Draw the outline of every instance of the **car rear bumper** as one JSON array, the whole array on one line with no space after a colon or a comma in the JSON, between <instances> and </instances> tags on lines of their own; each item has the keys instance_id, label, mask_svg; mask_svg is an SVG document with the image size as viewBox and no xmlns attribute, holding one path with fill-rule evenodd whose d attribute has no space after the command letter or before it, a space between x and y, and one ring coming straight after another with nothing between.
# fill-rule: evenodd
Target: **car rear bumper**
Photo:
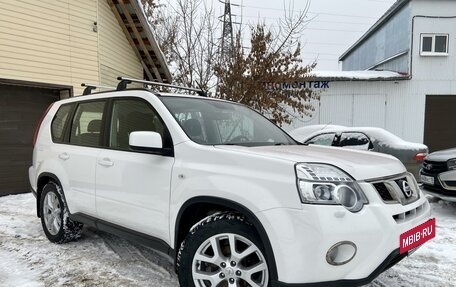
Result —
<instances>
[{"instance_id":1,"label":"car rear bumper","mask_svg":"<svg viewBox=\"0 0 456 287\"><path fill-rule=\"evenodd\" d=\"M406 168L408 172L412 173L415 178L417 182L421 182L420 174L421 164L422 163L413 162L415 163L404 163L404 165Z\"/></svg>"}]
</instances>

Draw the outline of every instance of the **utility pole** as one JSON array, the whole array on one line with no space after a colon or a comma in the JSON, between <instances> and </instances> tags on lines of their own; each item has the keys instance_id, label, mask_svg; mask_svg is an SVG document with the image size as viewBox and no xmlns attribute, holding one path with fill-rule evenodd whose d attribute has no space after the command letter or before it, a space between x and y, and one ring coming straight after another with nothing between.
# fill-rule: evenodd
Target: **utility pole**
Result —
<instances>
[{"instance_id":1,"label":"utility pole","mask_svg":"<svg viewBox=\"0 0 456 287\"><path fill-rule=\"evenodd\" d=\"M223 25L222 30L222 34L220 50L220 57L223 62L230 58L234 46L233 33L233 26L231 10L231 5L230 0L224 0L223 3L222 0L218 0L224 4L224 13L222 17L221 16Z\"/></svg>"}]
</instances>

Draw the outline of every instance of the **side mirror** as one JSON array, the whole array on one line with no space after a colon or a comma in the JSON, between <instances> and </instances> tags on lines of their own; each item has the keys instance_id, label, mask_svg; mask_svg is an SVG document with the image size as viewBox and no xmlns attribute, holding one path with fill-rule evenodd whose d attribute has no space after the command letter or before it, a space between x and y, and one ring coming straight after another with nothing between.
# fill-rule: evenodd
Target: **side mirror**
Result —
<instances>
[{"instance_id":1,"label":"side mirror","mask_svg":"<svg viewBox=\"0 0 456 287\"><path fill-rule=\"evenodd\" d=\"M148 131L133 131L129 136L129 144L132 150L139 151L155 151L163 148L162 139L160 134L156 132Z\"/></svg>"}]
</instances>

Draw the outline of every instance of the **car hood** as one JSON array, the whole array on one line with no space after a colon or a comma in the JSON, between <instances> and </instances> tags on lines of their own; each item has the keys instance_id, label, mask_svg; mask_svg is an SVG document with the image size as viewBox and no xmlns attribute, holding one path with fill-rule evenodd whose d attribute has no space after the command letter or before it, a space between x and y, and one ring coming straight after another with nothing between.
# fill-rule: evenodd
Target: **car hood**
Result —
<instances>
[{"instance_id":1,"label":"car hood","mask_svg":"<svg viewBox=\"0 0 456 287\"><path fill-rule=\"evenodd\" d=\"M296 163L300 162L317 163L323 163L332 165L340 168L357 180L364 180L389 176L397 174L404 173L406 170L402 163L394 157L388 155L372 152L356 151L331 147L294 145L290 146L267 146L253 147L233 146L221 145L215 147L221 149L235 151L284 160L290 161Z\"/></svg>"},{"instance_id":2,"label":"car hood","mask_svg":"<svg viewBox=\"0 0 456 287\"><path fill-rule=\"evenodd\" d=\"M426 158L426 160L433 161L446 161L453 158L456 158L456 148L452 148L450 149L449 149L433 152L429 154Z\"/></svg>"}]
</instances>

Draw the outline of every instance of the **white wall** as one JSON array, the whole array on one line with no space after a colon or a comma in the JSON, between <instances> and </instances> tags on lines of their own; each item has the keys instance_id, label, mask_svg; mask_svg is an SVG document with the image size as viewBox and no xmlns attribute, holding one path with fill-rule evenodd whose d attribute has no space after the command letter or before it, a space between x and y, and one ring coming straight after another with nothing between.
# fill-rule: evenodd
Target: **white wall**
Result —
<instances>
[{"instance_id":1,"label":"white wall","mask_svg":"<svg viewBox=\"0 0 456 287\"><path fill-rule=\"evenodd\" d=\"M382 127L407 140L415 142L423 142L424 133L425 107L426 95L456 95L456 18L432 18L416 17L409 20L413 22L412 75L411 80L391 81L340 81L330 82L329 88L321 92L321 102L312 117L295 120L291 126L283 127L287 130L311 124L336 124L352 126L371 126ZM412 0L412 15L439 16L456 16L456 0ZM442 57L429 57L421 56L419 52L421 37L421 33L449 33L449 55Z\"/></svg>"},{"instance_id":2,"label":"white wall","mask_svg":"<svg viewBox=\"0 0 456 287\"><path fill-rule=\"evenodd\" d=\"M321 100L311 117L300 118L296 120L289 126L284 126L284 130L290 130L298 127L315 124L330 124L350 126L371 126L384 128L406 140L423 143L424 132L425 98L427 94L456 94L456 81L446 81L444 86L441 82L423 81L412 79L411 80L389 81L336 81L329 84L330 88L321 92Z\"/></svg>"}]
</instances>

